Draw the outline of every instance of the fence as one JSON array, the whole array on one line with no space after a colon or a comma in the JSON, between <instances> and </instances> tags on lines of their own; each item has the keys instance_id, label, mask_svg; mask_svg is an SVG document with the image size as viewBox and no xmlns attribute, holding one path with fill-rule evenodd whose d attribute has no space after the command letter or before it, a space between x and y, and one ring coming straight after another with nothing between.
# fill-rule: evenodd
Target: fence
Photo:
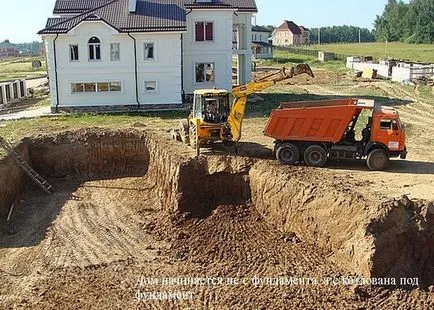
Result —
<instances>
[{"instance_id":1,"label":"fence","mask_svg":"<svg viewBox=\"0 0 434 310\"><path fill-rule=\"evenodd\" d=\"M26 97L27 96L26 81L24 80L15 80L17 81L10 82L6 82L0 83L0 105L3 105L15 102L20 100Z\"/></svg>"}]
</instances>

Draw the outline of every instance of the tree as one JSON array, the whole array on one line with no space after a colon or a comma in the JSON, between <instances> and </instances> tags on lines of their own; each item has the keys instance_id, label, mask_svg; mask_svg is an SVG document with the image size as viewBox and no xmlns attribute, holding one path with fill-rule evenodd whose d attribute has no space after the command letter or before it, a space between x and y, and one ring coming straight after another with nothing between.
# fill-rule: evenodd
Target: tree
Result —
<instances>
[{"instance_id":1,"label":"tree","mask_svg":"<svg viewBox=\"0 0 434 310\"><path fill-rule=\"evenodd\" d=\"M375 26L375 37L377 41L397 41L399 40L414 43L430 43L434 42L434 0L412 0L408 4L401 1L389 0L385 7L382 15L376 17L374 24Z\"/></svg>"},{"instance_id":2,"label":"tree","mask_svg":"<svg viewBox=\"0 0 434 310\"><path fill-rule=\"evenodd\" d=\"M371 31L365 28L343 25L345 26L321 27L321 43L354 43L359 42L359 31L360 35L361 42L371 42L375 40ZM310 31L310 43L318 43L318 28L312 28Z\"/></svg>"}]
</instances>

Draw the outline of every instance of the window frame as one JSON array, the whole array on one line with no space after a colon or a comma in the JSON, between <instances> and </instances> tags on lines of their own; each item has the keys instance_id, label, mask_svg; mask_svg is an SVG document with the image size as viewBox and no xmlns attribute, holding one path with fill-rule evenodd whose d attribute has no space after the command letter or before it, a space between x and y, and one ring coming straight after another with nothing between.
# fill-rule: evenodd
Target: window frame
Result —
<instances>
[{"instance_id":1,"label":"window frame","mask_svg":"<svg viewBox=\"0 0 434 310\"><path fill-rule=\"evenodd\" d=\"M110 61L112 62L116 62L121 61L121 44L118 42L113 42L115 43L110 43ZM118 46L118 58L116 59L113 58L113 46L116 45Z\"/></svg>"},{"instance_id":2,"label":"window frame","mask_svg":"<svg viewBox=\"0 0 434 310\"><path fill-rule=\"evenodd\" d=\"M79 62L80 60L80 54L79 45L77 44L69 44L69 61L72 62ZM72 59L73 53L72 54L73 50L72 49L73 47L77 47L77 53L76 55L77 59Z\"/></svg>"},{"instance_id":3,"label":"window frame","mask_svg":"<svg viewBox=\"0 0 434 310\"><path fill-rule=\"evenodd\" d=\"M105 94L118 93L122 93L123 91L123 82L121 81L101 81L95 82L91 81L91 82L87 81L89 82L70 82L71 88L70 88L72 96L73 95L90 95L88 94L94 95ZM107 90L103 91L99 91L98 88L99 90L98 84L109 84L106 86L108 86ZM94 91L86 91L86 84L95 84ZM110 84L119 84L120 86L120 90L112 90L112 85ZM74 91L74 87L77 87L77 85L80 85L81 89L81 91Z\"/></svg>"},{"instance_id":4,"label":"window frame","mask_svg":"<svg viewBox=\"0 0 434 310\"><path fill-rule=\"evenodd\" d=\"M213 21L209 21L203 20L205 21L200 20L194 22L194 33L193 40L194 42L199 44L204 43L214 43L215 41L215 22ZM203 40L198 40L197 37L197 27L196 29L198 23L202 23L203 25ZM211 40L207 40L207 36L206 27L207 24L211 24L212 26L212 38Z\"/></svg>"},{"instance_id":5,"label":"window frame","mask_svg":"<svg viewBox=\"0 0 434 310\"><path fill-rule=\"evenodd\" d=\"M91 62L98 62L102 60L102 50L101 46L102 44L100 39L96 36L92 36L88 41L87 43L88 51L88 61ZM90 43L90 40L94 38L95 38L100 42L96 43ZM92 49L94 58L91 58L91 47ZM99 50L99 58L96 57L98 53L97 52L98 48Z\"/></svg>"},{"instance_id":6,"label":"window frame","mask_svg":"<svg viewBox=\"0 0 434 310\"><path fill-rule=\"evenodd\" d=\"M144 83L144 89L145 93L158 93L158 81L156 80L145 80ZM148 83L155 83L155 89L153 90L148 90L146 84Z\"/></svg>"},{"instance_id":7,"label":"window frame","mask_svg":"<svg viewBox=\"0 0 434 310\"><path fill-rule=\"evenodd\" d=\"M157 61L157 43L154 41L147 41L143 42L143 61L148 62L153 62ZM152 44L153 48L153 58L147 58L146 55L146 45L148 44Z\"/></svg>"},{"instance_id":8,"label":"window frame","mask_svg":"<svg viewBox=\"0 0 434 310\"><path fill-rule=\"evenodd\" d=\"M216 67L215 62L198 62L194 64L193 73L194 71L194 83L197 84L215 84L216 76ZM202 64L205 65L204 76L204 81L197 81L197 77L196 70L197 66ZM213 73L214 79L209 81L205 80L207 79L206 72L206 65L213 65Z\"/></svg>"}]
</instances>

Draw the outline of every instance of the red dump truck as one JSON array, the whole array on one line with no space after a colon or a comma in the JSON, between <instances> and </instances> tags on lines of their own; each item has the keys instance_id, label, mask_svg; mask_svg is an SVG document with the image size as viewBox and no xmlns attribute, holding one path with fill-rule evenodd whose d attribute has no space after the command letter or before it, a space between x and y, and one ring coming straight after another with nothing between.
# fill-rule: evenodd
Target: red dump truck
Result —
<instances>
[{"instance_id":1,"label":"red dump truck","mask_svg":"<svg viewBox=\"0 0 434 310\"><path fill-rule=\"evenodd\" d=\"M274 152L277 159L284 164L294 164L301 161L310 166L320 167L324 166L329 158L338 159L366 159L367 165L370 170L383 170L388 167L390 158L395 157L406 158L407 151L405 141L405 134L404 127L395 108L383 107L375 104L373 100L355 99L339 99L337 100L323 100L303 102L293 102L283 103L272 112L265 129L264 134L275 139L275 147ZM365 127L362 131L361 139L356 140L355 126L363 110L372 110Z\"/></svg>"}]
</instances>

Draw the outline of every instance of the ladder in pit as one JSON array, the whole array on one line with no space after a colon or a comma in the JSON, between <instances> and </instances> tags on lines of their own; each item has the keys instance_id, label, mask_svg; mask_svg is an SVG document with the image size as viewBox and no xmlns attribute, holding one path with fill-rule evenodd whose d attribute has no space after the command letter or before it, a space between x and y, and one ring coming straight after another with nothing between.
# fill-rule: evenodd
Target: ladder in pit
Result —
<instances>
[{"instance_id":1,"label":"ladder in pit","mask_svg":"<svg viewBox=\"0 0 434 310\"><path fill-rule=\"evenodd\" d=\"M4 148L8 154L12 156L17 163L26 173L42 190L48 194L51 194L53 190L53 186L46 180L35 171L14 149L12 144L4 138L0 137L0 147Z\"/></svg>"}]
</instances>

